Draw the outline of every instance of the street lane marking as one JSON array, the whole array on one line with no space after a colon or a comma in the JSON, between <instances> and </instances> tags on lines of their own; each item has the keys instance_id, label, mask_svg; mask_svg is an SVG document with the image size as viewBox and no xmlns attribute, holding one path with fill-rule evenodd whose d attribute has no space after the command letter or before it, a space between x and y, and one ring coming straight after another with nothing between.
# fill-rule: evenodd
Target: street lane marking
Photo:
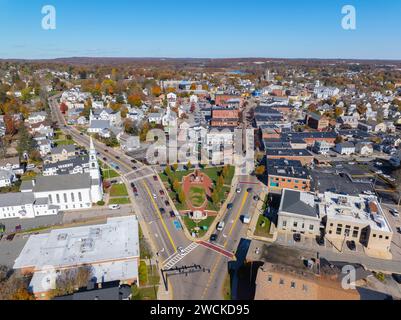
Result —
<instances>
[{"instance_id":1,"label":"street lane marking","mask_svg":"<svg viewBox=\"0 0 401 320\"><path fill-rule=\"evenodd\" d=\"M228 237L224 244L224 247L226 247L228 242L228 240L232 233L238 221L244 206L250 193L246 192L242 201L242 203L236 218L235 222L232 227L228 235ZM217 267L221 260L222 256L223 255L219 255L217 260L216 261L214 266L213 266L211 274L208 282L201 297L203 300L206 295L211 283L214 278L214 277Z\"/></svg>"},{"instance_id":2,"label":"street lane marking","mask_svg":"<svg viewBox=\"0 0 401 320\"><path fill-rule=\"evenodd\" d=\"M158 207L147 184L146 182L142 182L148 194L159 217L165 231L174 250L174 251L178 251L177 250L176 246L166 225Z\"/></svg>"},{"instance_id":3,"label":"street lane marking","mask_svg":"<svg viewBox=\"0 0 401 320\"><path fill-rule=\"evenodd\" d=\"M241 206L239 210L232 226L229 233L228 232L227 239L224 244L224 247L226 247L228 242L228 239L231 235L237 224L243 209L248 198L249 194L250 193L246 192L242 201L242 202Z\"/></svg>"},{"instance_id":4,"label":"street lane marking","mask_svg":"<svg viewBox=\"0 0 401 320\"><path fill-rule=\"evenodd\" d=\"M194 250L199 246L199 244L194 242L184 249L184 254L178 253L178 251L164 261L166 262L163 262L163 265L165 269L169 269L173 268L176 264L182 260Z\"/></svg>"}]
</instances>

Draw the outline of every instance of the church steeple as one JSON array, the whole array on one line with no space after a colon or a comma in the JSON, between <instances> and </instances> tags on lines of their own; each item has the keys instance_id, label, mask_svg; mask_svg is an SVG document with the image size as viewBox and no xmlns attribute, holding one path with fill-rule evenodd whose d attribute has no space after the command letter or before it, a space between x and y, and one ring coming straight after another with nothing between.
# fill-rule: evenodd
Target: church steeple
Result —
<instances>
[{"instance_id":1,"label":"church steeple","mask_svg":"<svg viewBox=\"0 0 401 320\"><path fill-rule=\"evenodd\" d=\"M97 158L97 154L92 137L90 137L90 141L89 160L90 174L93 180L94 179L100 179L100 173L99 166Z\"/></svg>"}]
</instances>

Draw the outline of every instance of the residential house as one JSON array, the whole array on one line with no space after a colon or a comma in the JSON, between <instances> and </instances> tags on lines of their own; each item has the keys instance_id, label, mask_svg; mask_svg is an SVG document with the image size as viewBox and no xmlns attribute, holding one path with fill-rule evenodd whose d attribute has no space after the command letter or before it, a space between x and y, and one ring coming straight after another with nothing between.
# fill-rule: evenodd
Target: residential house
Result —
<instances>
[{"instance_id":1,"label":"residential house","mask_svg":"<svg viewBox=\"0 0 401 320\"><path fill-rule=\"evenodd\" d=\"M343 143L338 143L335 147L335 151L342 155L350 155L355 154L356 150L355 146L353 143L349 142L345 142Z\"/></svg>"},{"instance_id":2,"label":"residential house","mask_svg":"<svg viewBox=\"0 0 401 320\"><path fill-rule=\"evenodd\" d=\"M10 170L0 169L0 188L3 187L8 187L12 185L16 180L16 176L14 172Z\"/></svg>"}]
</instances>

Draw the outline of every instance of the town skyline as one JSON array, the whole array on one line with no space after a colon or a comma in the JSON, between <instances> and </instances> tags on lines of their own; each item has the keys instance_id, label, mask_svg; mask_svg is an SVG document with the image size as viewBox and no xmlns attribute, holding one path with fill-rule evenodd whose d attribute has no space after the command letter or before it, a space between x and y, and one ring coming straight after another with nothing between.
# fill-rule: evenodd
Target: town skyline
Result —
<instances>
[{"instance_id":1,"label":"town skyline","mask_svg":"<svg viewBox=\"0 0 401 320\"><path fill-rule=\"evenodd\" d=\"M299 3L290 0L280 4L255 0L248 3L220 1L216 4L207 0L198 6L192 4L183 6L177 1L169 4L158 1L151 3L134 3L123 0L115 2L115 10L108 10L100 6L95 6L90 1L83 4L72 1L67 3L57 0L50 4L55 10L55 29L44 30L40 24L48 11L42 9L44 4L37 0L31 1L26 5L22 0L10 1L2 0L0 4L0 29L4 35L0 47L0 57L6 59L50 59L62 57L171 57L228 58L264 57L297 59L308 58L331 59L343 59L396 60L400 59L401 46L397 40L397 12L400 12L401 4L393 1L376 2L372 1L354 1L350 4L355 10L355 29L344 29L343 20L346 15L342 11L347 4L339 1L323 2L312 0Z\"/></svg>"}]
</instances>

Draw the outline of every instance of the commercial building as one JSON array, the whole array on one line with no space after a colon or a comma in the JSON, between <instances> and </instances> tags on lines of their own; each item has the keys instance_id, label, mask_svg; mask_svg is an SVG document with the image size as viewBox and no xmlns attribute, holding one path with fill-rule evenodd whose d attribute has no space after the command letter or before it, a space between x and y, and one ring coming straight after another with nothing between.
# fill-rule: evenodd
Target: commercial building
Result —
<instances>
[{"instance_id":1,"label":"commercial building","mask_svg":"<svg viewBox=\"0 0 401 320\"><path fill-rule=\"evenodd\" d=\"M140 256L139 241L138 221L136 216L109 218L106 224L54 230L47 234L31 235L16 261L13 268L24 274L33 274L29 287L30 291L34 294L37 299L44 300L49 298L49 294L56 286L56 280L59 275L60 271L75 269L82 267L90 268L91 273L90 282L96 284L101 287L104 283L118 281L122 284L130 285L138 282L138 268Z\"/></svg>"},{"instance_id":2,"label":"commercial building","mask_svg":"<svg viewBox=\"0 0 401 320\"><path fill-rule=\"evenodd\" d=\"M330 241L340 250L342 250L347 241L355 241L355 243L363 245L367 254L371 256L390 259L391 255L390 250L393 236L393 232L380 204L375 196L362 195L356 196L342 195L329 192L325 192L319 205L319 211L323 221L326 226L326 238Z\"/></svg>"},{"instance_id":3,"label":"commercial building","mask_svg":"<svg viewBox=\"0 0 401 320\"><path fill-rule=\"evenodd\" d=\"M361 298L357 290L353 289L346 290L341 286L341 282L336 275L324 274L319 275L304 267L296 267L269 263L265 263L258 271L256 282L255 300L345 300L360 300Z\"/></svg>"},{"instance_id":4,"label":"commercial building","mask_svg":"<svg viewBox=\"0 0 401 320\"><path fill-rule=\"evenodd\" d=\"M304 165L308 165L312 163L314 158L314 157L308 150L304 149L269 149L267 150L266 151L266 158L267 160L276 159L297 160L301 162L303 166Z\"/></svg>"},{"instance_id":5,"label":"commercial building","mask_svg":"<svg viewBox=\"0 0 401 320\"><path fill-rule=\"evenodd\" d=\"M277 227L278 231L294 234L297 233L312 236L320 235L320 230L321 222L318 208L315 202L315 195L311 193L287 189L283 189L281 201L278 213L278 220Z\"/></svg>"},{"instance_id":6,"label":"commercial building","mask_svg":"<svg viewBox=\"0 0 401 320\"><path fill-rule=\"evenodd\" d=\"M309 171L307 168L303 167L301 162L296 160L275 159L267 160L266 168L268 176L268 188L271 193L277 193L281 194L283 189L290 189L304 191L310 191L311 183L311 179Z\"/></svg>"}]
</instances>

